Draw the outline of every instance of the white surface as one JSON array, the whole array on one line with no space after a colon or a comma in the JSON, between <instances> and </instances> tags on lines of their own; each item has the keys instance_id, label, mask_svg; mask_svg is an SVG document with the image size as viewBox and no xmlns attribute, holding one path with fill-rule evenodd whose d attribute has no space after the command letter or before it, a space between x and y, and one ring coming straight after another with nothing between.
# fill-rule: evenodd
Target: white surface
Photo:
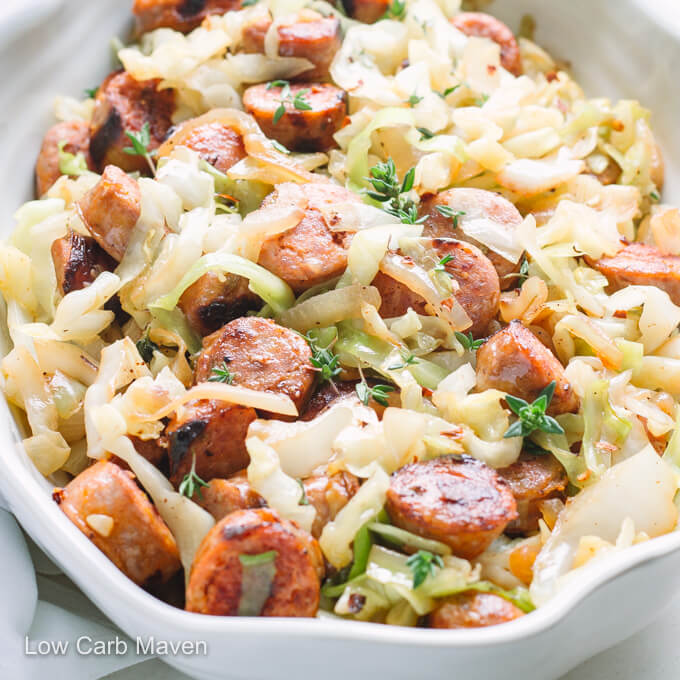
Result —
<instances>
[{"instance_id":1,"label":"white surface","mask_svg":"<svg viewBox=\"0 0 680 680\"><path fill-rule=\"evenodd\" d=\"M325 663L328 678L364 675L404 678L423 676L554 678L563 669L643 625L667 603L680 580L678 536L642 546L628 555L633 560L657 553L660 558L628 571L572 608L568 597L503 630L443 633L305 622L223 620L191 616L163 607L131 586L59 513L55 513L46 487L16 451L10 439L3 440L0 453L5 473L1 481L14 512L40 541L120 625L134 633L156 632L159 637L208 637L215 652L212 677L230 678L225 671L266 679L291 675L303 678ZM5 234L12 226L7 216L31 192L31 168L42 130L48 126L51 97L58 92L76 93L98 81L108 69L104 55L109 36L120 29L128 1L2 0L0 11L0 43L16 30L23 33L0 57L3 85L0 91L0 136L6 162L0 170L0 217ZM569 2L501 1L498 10L515 27L519 13L532 10L539 23L538 39L561 56L573 59L576 72L590 93L636 96L655 110L655 124L670 159L680 159L680 142L675 128L680 101L671 69L680 57L679 41L665 32L678 20L677 4L656 2L653 10L664 18L664 27L655 26L643 15L633 10L637 0L573 0ZM94 608L76 596L40 557L37 591L25 550L10 517L0 514L4 577L0 582L4 612L0 625L0 678L41 679L54 674L76 680L95 679L133 658L22 658L20 643L34 613L32 637L75 638L81 631L106 640L116 634ZM680 670L680 652L676 651L680 622L680 604L647 631L596 658L568 676L569 680L675 678ZM156 661L111 676L117 679L174 677ZM680 199L677 180L671 181L665 198ZM0 412L0 420L10 425L7 410ZM524 634L536 636L532 640L510 639ZM677 548L670 557L660 557L670 547ZM39 3L49 14L34 11ZM490 644L505 638L508 645ZM84 619L71 614L74 607Z\"/></svg>"}]
</instances>

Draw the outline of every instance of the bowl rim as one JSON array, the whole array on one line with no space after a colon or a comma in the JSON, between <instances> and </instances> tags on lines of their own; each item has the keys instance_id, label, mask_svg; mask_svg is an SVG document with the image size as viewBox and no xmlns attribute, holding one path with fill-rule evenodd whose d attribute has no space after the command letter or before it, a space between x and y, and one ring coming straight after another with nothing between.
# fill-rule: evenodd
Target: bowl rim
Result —
<instances>
[{"instance_id":1,"label":"bowl rim","mask_svg":"<svg viewBox=\"0 0 680 680\"><path fill-rule=\"evenodd\" d=\"M50 495L50 484L39 475L23 448L17 422L3 393L0 405L7 427L0 425L0 462L5 468L0 477L0 492L26 532L39 544L99 609L115 622L121 618L117 613L123 608L132 613L126 620L162 627L169 638L186 639L231 634L291 638L318 639L388 645L398 644L431 648L469 649L504 645L537 636L558 625L584 600L595 591L631 571L680 551L680 531L676 530L605 557L592 565L548 602L528 615L501 625L475 629L441 630L382 625L356 621L310 618L225 617L203 615L176 608L149 594L130 580L58 509ZM64 0L34 0L17 9L12 22L0 22L0 48L4 48L39 20L62 5ZM675 34L655 13L645 12L646 17L664 34ZM643 0L630 0L643 11ZM172 665L180 665L178 656Z\"/></svg>"},{"instance_id":2,"label":"bowl rim","mask_svg":"<svg viewBox=\"0 0 680 680\"><path fill-rule=\"evenodd\" d=\"M475 629L440 630L381 625L368 622L311 618L221 617L188 612L168 604L143 590L122 573L57 507L49 492L49 482L43 484L24 450L16 422L3 395L0 408L5 411L10 427L0 431L0 460L5 467L5 474L0 475L0 491L27 532L104 613L116 622L116 611L122 607L135 613L136 619L157 622L170 637L189 639L225 634L243 634L390 644L404 644L429 647L466 648L497 646L536 636L559 624L592 592L630 571L658 559L680 552L680 530L660 536L604 557L592 565L545 604L528 615L501 625ZM103 578L89 578L96 573Z\"/></svg>"}]
</instances>

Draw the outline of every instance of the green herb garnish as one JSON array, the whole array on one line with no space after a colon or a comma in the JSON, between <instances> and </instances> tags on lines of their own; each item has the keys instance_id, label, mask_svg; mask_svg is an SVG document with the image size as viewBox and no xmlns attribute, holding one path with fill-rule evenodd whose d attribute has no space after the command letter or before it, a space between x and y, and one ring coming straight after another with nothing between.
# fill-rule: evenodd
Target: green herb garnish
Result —
<instances>
[{"instance_id":1,"label":"green herb garnish","mask_svg":"<svg viewBox=\"0 0 680 680\"><path fill-rule=\"evenodd\" d=\"M190 499L197 493L198 493L199 498L203 499L202 492L202 487L207 487L210 485L197 475L195 470L196 462L195 452L192 457L192 466L190 472L185 476L180 484L178 491L180 495L183 495Z\"/></svg>"},{"instance_id":2,"label":"green herb garnish","mask_svg":"<svg viewBox=\"0 0 680 680\"><path fill-rule=\"evenodd\" d=\"M312 356L309 361L319 374L320 381L333 383L333 379L341 373L342 369L339 364L339 357L331 351L331 344L324 348L319 347L316 340L311 335L311 331L303 337L308 343L312 352Z\"/></svg>"},{"instance_id":3,"label":"green herb garnish","mask_svg":"<svg viewBox=\"0 0 680 680\"><path fill-rule=\"evenodd\" d=\"M449 262L453 260L453 256L451 254L447 254L439 260L439 262L434 266L433 270L436 272L449 273L446 270L445 265L449 263Z\"/></svg>"},{"instance_id":4,"label":"green herb garnish","mask_svg":"<svg viewBox=\"0 0 680 680\"><path fill-rule=\"evenodd\" d=\"M423 127L416 127L416 130L421 133L420 141L421 141L433 138L436 134L434 133L428 129Z\"/></svg>"},{"instance_id":5,"label":"green herb garnish","mask_svg":"<svg viewBox=\"0 0 680 680\"><path fill-rule=\"evenodd\" d=\"M281 96L279 100L279 105L275 111L272 122L275 126L286 112L285 104L287 103L297 110L310 110L313 108L305 98L305 95L309 92L309 88L300 90L294 95L292 95L289 81L283 80L276 80L267 84L266 89L268 90L277 87L281 87Z\"/></svg>"},{"instance_id":6,"label":"green herb garnish","mask_svg":"<svg viewBox=\"0 0 680 680\"><path fill-rule=\"evenodd\" d=\"M419 224L425 221L427 217L418 217L418 209L415 202L403 195L409 192L413 188L415 177L415 168L410 168L404 177L403 183L399 183L394 162L390 157L386 162L379 163L370 169L370 177L366 178L373 187L374 191L368 191L367 196L381 203L386 204L383 208L384 211L400 219L403 224Z\"/></svg>"},{"instance_id":7,"label":"green herb garnish","mask_svg":"<svg viewBox=\"0 0 680 680\"><path fill-rule=\"evenodd\" d=\"M150 131L150 125L146 121L139 132L126 130L125 134L131 142L133 146L123 148L123 152L129 155L135 155L143 157L146 161L155 176L156 168L152 158L149 148L151 142Z\"/></svg>"},{"instance_id":8,"label":"green herb garnish","mask_svg":"<svg viewBox=\"0 0 680 680\"><path fill-rule=\"evenodd\" d=\"M410 365L414 365L420 362L413 353L406 354L402 349L401 354L403 360L402 363L393 365L388 367L388 370L399 370L405 368Z\"/></svg>"},{"instance_id":9,"label":"green herb garnish","mask_svg":"<svg viewBox=\"0 0 680 680\"><path fill-rule=\"evenodd\" d=\"M407 559L406 563L413 575L413 588L414 590L424 583L427 578L435 573L438 568L443 568L444 565L441 556L437 555L425 550L420 550Z\"/></svg>"},{"instance_id":10,"label":"green herb garnish","mask_svg":"<svg viewBox=\"0 0 680 680\"><path fill-rule=\"evenodd\" d=\"M421 101L422 101L423 97L419 96L414 93L406 100L406 102L409 106L413 108L414 107Z\"/></svg>"},{"instance_id":11,"label":"green herb garnish","mask_svg":"<svg viewBox=\"0 0 680 680\"><path fill-rule=\"evenodd\" d=\"M301 496L298 502L298 506L304 506L309 505L309 501L307 497L304 485L302 480L298 478L297 481L301 489Z\"/></svg>"},{"instance_id":12,"label":"green herb garnish","mask_svg":"<svg viewBox=\"0 0 680 680\"><path fill-rule=\"evenodd\" d=\"M454 229L458 228L459 224L458 220L466 215L466 211L454 211L450 206L446 205L436 205L436 210L443 216L452 220L453 226Z\"/></svg>"},{"instance_id":13,"label":"green herb garnish","mask_svg":"<svg viewBox=\"0 0 680 680\"><path fill-rule=\"evenodd\" d=\"M355 388L356 393L361 402L365 405L368 405L371 399L383 406L389 406L388 393L396 391L394 387L390 385L380 384L370 387L364 379L362 382L358 383Z\"/></svg>"},{"instance_id":14,"label":"green herb garnish","mask_svg":"<svg viewBox=\"0 0 680 680\"><path fill-rule=\"evenodd\" d=\"M147 364L150 363L153 357L153 352L159 349L158 345L150 340L148 335L144 335L136 344L136 347L141 357Z\"/></svg>"},{"instance_id":15,"label":"green herb garnish","mask_svg":"<svg viewBox=\"0 0 680 680\"><path fill-rule=\"evenodd\" d=\"M526 400L509 395L505 395L505 400L513 412L518 416L518 420L512 424L504 435L504 439L520 436L525 437L537 430L548 433L559 434L564 434L564 428L553 418L545 413L553 397L557 382L553 381L542 390L537 398L530 405Z\"/></svg>"},{"instance_id":16,"label":"green herb garnish","mask_svg":"<svg viewBox=\"0 0 680 680\"><path fill-rule=\"evenodd\" d=\"M216 366L211 369L212 375L208 378L208 382L218 382L232 385L235 376L229 371L228 365L226 360L223 361L221 366Z\"/></svg>"},{"instance_id":17,"label":"green herb garnish","mask_svg":"<svg viewBox=\"0 0 680 680\"><path fill-rule=\"evenodd\" d=\"M457 331L455 331L455 336L465 350L470 351L475 351L485 342L486 338L474 339L472 333L468 332L467 334Z\"/></svg>"},{"instance_id":18,"label":"green herb garnish","mask_svg":"<svg viewBox=\"0 0 680 680\"><path fill-rule=\"evenodd\" d=\"M388 7L388 8L381 18L382 19L403 20L406 15L406 10L407 6L405 0L393 0Z\"/></svg>"}]
</instances>

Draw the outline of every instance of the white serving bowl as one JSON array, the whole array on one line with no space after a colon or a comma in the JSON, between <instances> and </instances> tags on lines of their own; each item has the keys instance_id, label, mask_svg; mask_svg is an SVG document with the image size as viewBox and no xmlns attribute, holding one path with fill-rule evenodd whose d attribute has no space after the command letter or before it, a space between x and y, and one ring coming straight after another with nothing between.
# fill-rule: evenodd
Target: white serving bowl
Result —
<instances>
[{"instance_id":1,"label":"white serving bowl","mask_svg":"<svg viewBox=\"0 0 680 680\"><path fill-rule=\"evenodd\" d=\"M198 640L207 642L208 656L169 656L165 661L198 678L239 678L262 679L321 676L326 680L354 678L438 678L547 680L557 678L587 658L629 636L650 622L680 589L680 532L636 546L592 566L580 580L539 610L512 623L486 629L449 631L402 628L341 621L298 619L217 618L186 613L156 600L129 581L72 525L51 500L51 486L35 470L19 444L21 434L4 399L0 403L0 490L25 530L106 615L133 638L139 636L171 641ZM3 238L11 232L13 210L32 196L33 165L43 133L51 123L52 101L57 94L81 95L83 89L99 83L109 70L107 47L112 34L126 35L131 0L23 0L15 12L0 11L0 143L4 162L0 168L0 222ZM588 94L638 98L654 111L653 124L668 160L666 198L671 203L680 199L680 179L675 171L675 159L680 159L680 137L676 129L680 95L670 71L680 58L680 13L671 2L632 0L572 0L568 3L533 0L500 0L490 9L516 29L521 13L532 12L538 24L537 40L560 58L570 59ZM0 349L7 352L6 339Z\"/></svg>"}]
</instances>

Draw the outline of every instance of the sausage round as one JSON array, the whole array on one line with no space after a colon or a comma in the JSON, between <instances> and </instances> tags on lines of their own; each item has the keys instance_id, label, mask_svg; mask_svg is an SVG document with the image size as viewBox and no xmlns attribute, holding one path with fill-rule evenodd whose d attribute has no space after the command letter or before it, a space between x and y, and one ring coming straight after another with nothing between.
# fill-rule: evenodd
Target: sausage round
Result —
<instances>
[{"instance_id":1,"label":"sausage round","mask_svg":"<svg viewBox=\"0 0 680 680\"><path fill-rule=\"evenodd\" d=\"M536 399L544 388L554 380L556 385L554 394L547 412L553 415L577 411L579 406L578 398L566 377L564 367L549 349L528 329L519 320L514 320L505 328L492 335L477 351L477 385L479 390L497 389L530 402Z\"/></svg>"},{"instance_id":2,"label":"sausage round","mask_svg":"<svg viewBox=\"0 0 680 680\"><path fill-rule=\"evenodd\" d=\"M282 87L269 84L261 84L250 87L243 93L243 106L255 119L266 136L277 141L292 151L309 152L325 151L336 146L333 136L344 124L347 116L347 93L331 84L304 82L290 85L290 96L284 100ZM283 105L283 115L277 116L277 110ZM296 108L294 101L302 102Z\"/></svg>"},{"instance_id":3,"label":"sausage round","mask_svg":"<svg viewBox=\"0 0 680 680\"><path fill-rule=\"evenodd\" d=\"M331 231L322 210L326 206L337 203L359 201L358 195L339 186L329 183L311 183L300 185L285 183L277 186L274 192L264 199L262 206L285 205L291 200L291 196L298 197L301 191L308 203L302 220L292 229L267 239L262 246L258 263L287 282L296 294L341 275L347 267L347 254L352 234L336 230Z\"/></svg>"},{"instance_id":4,"label":"sausage round","mask_svg":"<svg viewBox=\"0 0 680 680\"><path fill-rule=\"evenodd\" d=\"M387 11L390 5L390 0L343 0L343 5L348 15L355 20L370 24L379 20Z\"/></svg>"},{"instance_id":5,"label":"sausage round","mask_svg":"<svg viewBox=\"0 0 680 680\"><path fill-rule=\"evenodd\" d=\"M181 567L177 545L171 533L145 494L134 481L134 475L111 462L102 461L95 464L83 471L64 488L55 492L55 499L69 519L123 572L138 585L144 585L150 581L164 582L171 578ZM107 536L93 529L87 519L94 515L102 515L112 518L113 524Z\"/></svg>"},{"instance_id":6,"label":"sausage round","mask_svg":"<svg viewBox=\"0 0 680 680\"><path fill-rule=\"evenodd\" d=\"M449 629L486 627L508 622L523 616L524 612L507 600L495 594L472 591L468 591L446 598L428 617L428 626L432 628Z\"/></svg>"},{"instance_id":7,"label":"sausage round","mask_svg":"<svg viewBox=\"0 0 680 680\"><path fill-rule=\"evenodd\" d=\"M680 256L660 252L656 247L641 243L631 243L612 256L606 256L597 260L586 258L588 264L605 275L609 282L608 292L613 292L629 285L639 285L654 286L666 291L675 304L680 305Z\"/></svg>"},{"instance_id":8,"label":"sausage round","mask_svg":"<svg viewBox=\"0 0 680 680\"><path fill-rule=\"evenodd\" d=\"M158 157L162 158L169 155L176 146L184 146L198 153L200 157L212 165L221 172L225 173L239 161L247 156L242 136L235 130L215 112L210 112L201 116L184 122L172 134L158 149Z\"/></svg>"},{"instance_id":9,"label":"sausage round","mask_svg":"<svg viewBox=\"0 0 680 680\"><path fill-rule=\"evenodd\" d=\"M179 413L175 413L168 424L165 434L168 446L168 456L171 481L177 488L191 468L195 456L195 470L199 477L207 482L215 478L225 478L246 467L250 460L245 444L248 427L257 417L255 410L226 402L213 400L199 400L186 403Z\"/></svg>"},{"instance_id":10,"label":"sausage round","mask_svg":"<svg viewBox=\"0 0 680 680\"><path fill-rule=\"evenodd\" d=\"M141 214L141 193L137 182L116 166L112 165L106 167L99 182L81 198L77 205L85 225L102 249L118 262L123 259L132 232Z\"/></svg>"},{"instance_id":11,"label":"sausage round","mask_svg":"<svg viewBox=\"0 0 680 680\"><path fill-rule=\"evenodd\" d=\"M238 510L265 507L267 501L249 485L245 470L243 470L227 479L216 478L210 481L209 486L201 489L202 493L194 498L195 502L205 509L218 521L229 514Z\"/></svg>"},{"instance_id":12,"label":"sausage round","mask_svg":"<svg viewBox=\"0 0 680 680\"><path fill-rule=\"evenodd\" d=\"M432 460L407 465L393 474L386 498L386 509L393 523L407 531L443 542L450 546L455 555L469 559L477 557L502 533L508 523L517 518L516 503L509 486L491 467L469 456L443 456Z\"/></svg>"},{"instance_id":13,"label":"sausage round","mask_svg":"<svg viewBox=\"0 0 680 680\"><path fill-rule=\"evenodd\" d=\"M439 259L451 257L444 265L445 271L460 285L455 297L468 315L473 324L465 331L471 332L476 337L483 336L491 322L497 314L500 300L500 286L498 276L489 259L476 247L470 243L444 238L434 238L433 247ZM406 313L410 306L418 313L425 314L425 301L406 286L380 271L371 284L380 291L381 298L380 315L385 318L392 318Z\"/></svg>"},{"instance_id":14,"label":"sausage round","mask_svg":"<svg viewBox=\"0 0 680 680\"><path fill-rule=\"evenodd\" d=\"M225 363L233 377L233 384L260 391L288 395L300 412L311 394L315 377L311 361L311 351L307 343L300 335L268 319L257 317L242 317L227 324L221 329L204 339L204 347L197 360L195 371L195 383L206 382L213 374L212 369Z\"/></svg>"},{"instance_id":15,"label":"sausage round","mask_svg":"<svg viewBox=\"0 0 680 680\"><path fill-rule=\"evenodd\" d=\"M74 120L58 123L49 129L43 140L36 164L36 192L39 198L46 193L61 175L59 160L59 144L65 141L64 151L73 155L82 154L89 168L93 171L94 167L89 151L90 137L89 124L85 121Z\"/></svg>"},{"instance_id":16,"label":"sausage round","mask_svg":"<svg viewBox=\"0 0 680 680\"><path fill-rule=\"evenodd\" d=\"M93 163L100 171L109 164L115 165L128 172L140 171L147 174L149 170L146 159L141 156L128 154L123 149L131 147L131 141L125 132L140 132L145 124L149 124L150 139L148 151L156 150L164 140L172 126L172 117L175 107L175 95L172 89L159 90L160 79L138 81L125 71L117 71L108 76L98 89L90 130L90 153Z\"/></svg>"},{"instance_id":17,"label":"sausage round","mask_svg":"<svg viewBox=\"0 0 680 680\"><path fill-rule=\"evenodd\" d=\"M514 35L510 29L501 21L490 15L478 12L463 12L454 17L451 21L456 28L466 35L491 39L501 47L501 65L508 71L516 76L520 76L523 72L520 50Z\"/></svg>"},{"instance_id":18,"label":"sausage round","mask_svg":"<svg viewBox=\"0 0 680 680\"><path fill-rule=\"evenodd\" d=\"M358 381L337 381L333 384L327 383L322 384L312 396L307 405L299 420L306 421L311 421L341 400L356 398L356 385Z\"/></svg>"},{"instance_id":19,"label":"sausage round","mask_svg":"<svg viewBox=\"0 0 680 680\"><path fill-rule=\"evenodd\" d=\"M358 479L350 473L342 472L334 475L318 474L303 480L303 484L306 500L316 509L316 515L311 530L312 535L316 538L320 536L326 524L334 519L340 511L358 491L359 487Z\"/></svg>"},{"instance_id":20,"label":"sausage round","mask_svg":"<svg viewBox=\"0 0 680 680\"><path fill-rule=\"evenodd\" d=\"M508 200L493 192L474 188L454 188L439 193L424 200L421 204L420 215L427 216L424 226L423 236L455 238L472 244L481 250L492 263L498 274L501 290L505 290L516 285L515 273L519 270L521 259L516 263L511 262L465 233L465 222L471 220L486 219L509 231L513 231L524 221L516 207ZM441 214L437 206L447 206L457 213L463 213L457 219L458 227L454 228L452 219Z\"/></svg>"},{"instance_id":21,"label":"sausage round","mask_svg":"<svg viewBox=\"0 0 680 680\"><path fill-rule=\"evenodd\" d=\"M516 462L507 467L495 470L499 476L506 480L516 500L519 517L508 525L505 529L506 533L523 534L536 531L541 514L539 507L540 501L561 495L567 484L567 477L563 467L555 457L549 454L541 455L534 455L523 452Z\"/></svg>"},{"instance_id":22,"label":"sausage round","mask_svg":"<svg viewBox=\"0 0 680 680\"><path fill-rule=\"evenodd\" d=\"M63 296L73 291L82 289L94 281L102 271L114 271L116 263L97 243L93 238L83 236L74 231L70 230L67 235L54 241L51 247L51 253L54 265L58 290Z\"/></svg>"},{"instance_id":23,"label":"sausage round","mask_svg":"<svg viewBox=\"0 0 680 680\"><path fill-rule=\"evenodd\" d=\"M239 9L241 4L240 0L136 0L132 10L136 20L136 31L137 35L163 27L185 33L189 32L200 25L206 16L224 14L228 11Z\"/></svg>"},{"instance_id":24,"label":"sausage round","mask_svg":"<svg viewBox=\"0 0 680 680\"><path fill-rule=\"evenodd\" d=\"M279 25L277 30L279 43L278 54L283 57L305 58L312 63L313 67L297 75L295 79L304 79L310 81L323 80L327 78L331 62L342 44L340 20L336 16L325 17L312 10L302 10L291 21ZM242 48L245 53L264 53L265 37L272 23L271 17L264 15L245 27L242 36Z\"/></svg>"},{"instance_id":25,"label":"sausage round","mask_svg":"<svg viewBox=\"0 0 680 680\"><path fill-rule=\"evenodd\" d=\"M223 276L213 272L208 272L202 276L183 293L179 300L178 305L185 315L192 329L200 335L205 336L214 332L230 321L243 315L262 304L261 298L249 290L247 279L239 276L227 274Z\"/></svg>"},{"instance_id":26,"label":"sausage round","mask_svg":"<svg viewBox=\"0 0 680 680\"><path fill-rule=\"evenodd\" d=\"M275 565L276 571L268 595L259 614L265 616L312 617L317 613L320 596L320 579L322 571L322 556L316 540L292 523L283 519L273 510L263 508L236 511L223 518L205 537L195 557L187 590L186 605L187 610L211 615L232 616L238 615L242 592L243 566L238 556L257 555L276 550Z\"/></svg>"}]
</instances>

